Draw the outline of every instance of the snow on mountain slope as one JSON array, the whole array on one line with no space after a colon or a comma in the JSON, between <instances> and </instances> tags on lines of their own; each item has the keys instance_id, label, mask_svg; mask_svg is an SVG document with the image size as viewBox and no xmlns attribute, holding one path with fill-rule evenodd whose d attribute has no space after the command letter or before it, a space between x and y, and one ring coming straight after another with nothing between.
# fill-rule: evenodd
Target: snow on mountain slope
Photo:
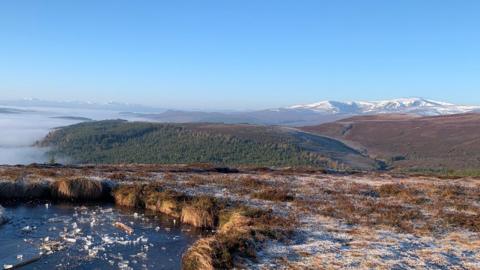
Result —
<instances>
[{"instance_id":1,"label":"snow on mountain slope","mask_svg":"<svg viewBox=\"0 0 480 270\"><path fill-rule=\"evenodd\" d=\"M352 101L348 102L328 101L323 101L315 103L303 105L297 105L289 107L286 109L297 110L305 110L312 111L323 114L371 114L394 113L406 113L422 115L439 115L465 113L475 111L480 109L480 106L470 106L458 105L442 102L420 98L400 98L402 99L397 99L378 101Z\"/></svg>"}]
</instances>

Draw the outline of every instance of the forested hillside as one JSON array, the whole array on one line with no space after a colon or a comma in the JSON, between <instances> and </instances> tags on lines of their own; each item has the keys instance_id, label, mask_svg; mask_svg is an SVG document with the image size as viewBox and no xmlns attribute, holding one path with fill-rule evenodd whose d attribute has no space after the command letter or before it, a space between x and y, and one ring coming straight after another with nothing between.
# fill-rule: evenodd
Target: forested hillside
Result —
<instances>
[{"instance_id":1,"label":"forested hillside","mask_svg":"<svg viewBox=\"0 0 480 270\"><path fill-rule=\"evenodd\" d=\"M50 154L58 159L66 158L75 163L211 163L221 165L291 166L339 167L368 169L375 167L375 162L361 155L354 150L335 140L284 128L247 125L201 124L167 124L136 122L128 122L120 120L112 120L77 124L52 131L39 145L52 147Z\"/></svg>"}]
</instances>

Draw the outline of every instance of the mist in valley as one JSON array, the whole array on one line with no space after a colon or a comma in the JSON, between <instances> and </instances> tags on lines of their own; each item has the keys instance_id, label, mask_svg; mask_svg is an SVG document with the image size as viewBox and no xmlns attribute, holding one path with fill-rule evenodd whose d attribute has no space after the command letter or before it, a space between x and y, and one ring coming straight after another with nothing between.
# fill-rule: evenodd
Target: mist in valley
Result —
<instances>
[{"instance_id":1,"label":"mist in valley","mask_svg":"<svg viewBox=\"0 0 480 270\"><path fill-rule=\"evenodd\" d=\"M35 107L10 107L0 106L0 146L0 164L14 165L19 164L44 163L51 159L47 154L48 149L34 146L36 142L42 139L54 128L75 124L89 119L94 120L115 119L122 118L120 112L116 111L102 110L82 109Z\"/></svg>"}]
</instances>

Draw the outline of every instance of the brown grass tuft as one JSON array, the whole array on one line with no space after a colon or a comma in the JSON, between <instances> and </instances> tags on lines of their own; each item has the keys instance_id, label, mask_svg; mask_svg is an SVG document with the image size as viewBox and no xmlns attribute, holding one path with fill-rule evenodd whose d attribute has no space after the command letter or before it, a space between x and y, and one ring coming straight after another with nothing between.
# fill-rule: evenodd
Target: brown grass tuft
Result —
<instances>
[{"instance_id":1,"label":"brown grass tuft","mask_svg":"<svg viewBox=\"0 0 480 270\"><path fill-rule=\"evenodd\" d=\"M204 238L197 241L185 252L182 258L182 269L187 270L200 270L198 269L206 270L223 269L220 267L219 269L218 265L226 265L220 261L231 261L231 258L220 258L220 260L217 258L216 254L220 253L221 248L219 247L217 239L214 237L207 237L209 238Z\"/></svg>"},{"instance_id":2,"label":"brown grass tuft","mask_svg":"<svg viewBox=\"0 0 480 270\"><path fill-rule=\"evenodd\" d=\"M142 187L138 185L121 185L119 186L113 190L113 195L115 202L115 204L126 207L138 208L142 208L144 207L144 203L142 200Z\"/></svg>"},{"instance_id":3,"label":"brown grass tuft","mask_svg":"<svg viewBox=\"0 0 480 270\"><path fill-rule=\"evenodd\" d=\"M59 199L76 201L95 200L102 200L104 192L102 183L98 181L82 178L75 178L73 179L64 179L56 181L53 185L52 193L53 197Z\"/></svg>"},{"instance_id":4,"label":"brown grass tuft","mask_svg":"<svg viewBox=\"0 0 480 270\"><path fill-rule=\"evenodd\" d=\"M217 218L217 212L218 212L216 200L210 197L199 197L191 201L189 205L183 207L181 214L181 221L196 227L207 228L214 228L216 224Z\"/></svg>"},{"instance_id":5,"label":"brown grass tuft","mask_svg":"<svg viewBox=\"0 0 480 270\"><path fill-rule=\"evenodd\" d=\"M15 199L20 200L39 199L43 199L48 198L50 194L51 188L50 184L47 182L31 181L27 181L22 180L18 181L4 181L0 182L0 199L3 200Z\"/></svg>"},{"instance_id":6,"label":"brown grass tuft","mask_svg":"<svg viewBox=\"0 0 480 270\"><path fill-rule=\"evenodd\" d=\"M181 210L184 203L188 198L182 194L174 191L169 190L165 191L159 190L151 190L146 192L145 198L145 208L154 211L156 211L178 218L181 216Z\"/></svg>"}]
</instances>

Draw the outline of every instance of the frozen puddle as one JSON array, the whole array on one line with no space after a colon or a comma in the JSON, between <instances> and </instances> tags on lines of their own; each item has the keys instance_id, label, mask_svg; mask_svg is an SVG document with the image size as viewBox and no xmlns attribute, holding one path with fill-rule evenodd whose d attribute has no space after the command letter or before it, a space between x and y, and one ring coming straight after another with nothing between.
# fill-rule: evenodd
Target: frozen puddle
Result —
<instances>
[{"instance_id":1,"label":"frozen puddle","mask_svg":"<svg viewBox=\"0 0 480 270\"><path fill-rule=\"evenodd\" d=\"M200 232L191 227L179 224L178 220L163 215L138 212L116 208L112 205L86 205L82 206L67 204L44 204L40 205L24 205L5 207L6 214L9 218L9 222L0 227L0 269L4 269L25 264L21 269L181 269L181 255L194 241L200 237ZM134 230L131 234L117 226L119 222Z\"/></svg>"}]
</instances>

